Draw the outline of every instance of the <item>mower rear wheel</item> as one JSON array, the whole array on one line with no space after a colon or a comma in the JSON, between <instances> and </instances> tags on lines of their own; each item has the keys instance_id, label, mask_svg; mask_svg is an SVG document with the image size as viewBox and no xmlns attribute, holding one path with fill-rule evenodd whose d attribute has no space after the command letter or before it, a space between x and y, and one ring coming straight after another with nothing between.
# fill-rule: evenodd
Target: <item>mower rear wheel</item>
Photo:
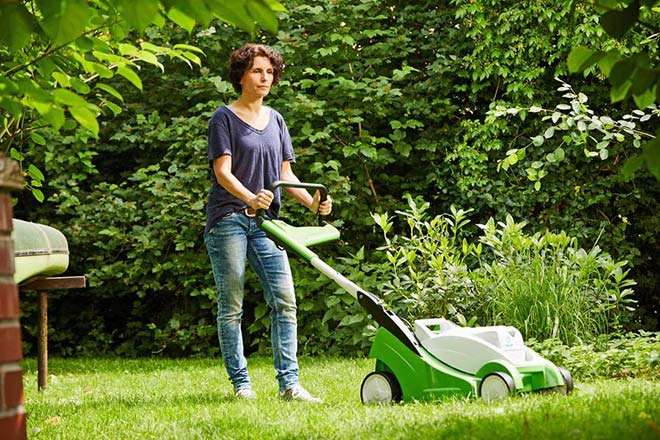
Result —
<instances>
[{"instance_id":1,"label":"mower rear wheel","mask_svg":"<svg viewBox=\"0 0 660 440\"><path fill-rule=\"evenodd\" d=\"M513 394L515 387L512 377L508 374L503 372L497 372L486 375L483 379L480 386L480 397L486 401L491 402L511 396Z\"/></svg>"},{"instance_id":2,"label":"mower rear wheel","mask_svg":"<svg viewBox=\"0 0 660 440\"><path fill-rule=\"evenodd\" d=\"M382 371L383 372L373 372L367 375L363 381L361 387L361 399L363 404L388 404L400 401L402 396L401 388L395 376L391 373Z\"/></svg>"},{"instance_id":3,"label":"mower rear wheel","mask_svg":"<svg viewBox=\"0 0 660 440\"><path fill-rule=\"evenodd\" d=\"M564 394L568 395L572 392L574 387L574 383L571 375L569 371L566 369L562 367L558 367L558 369L564 381L564 386L562 387L564 390Z\"/></svg>"},{"instance_id":4,"label":"mower rear wheel","mask_svg":"<svg viewBox=\"0 0 660 440\"><path fill-rule=\"evenodd\" d=\"M573 391L574 385L572 377L569 371L562 367L557 367L560 374L562 378L564 383L561 385L545 389L540 390L540 392L555 394L568 395Z\"/></svg>"}]
</instances>

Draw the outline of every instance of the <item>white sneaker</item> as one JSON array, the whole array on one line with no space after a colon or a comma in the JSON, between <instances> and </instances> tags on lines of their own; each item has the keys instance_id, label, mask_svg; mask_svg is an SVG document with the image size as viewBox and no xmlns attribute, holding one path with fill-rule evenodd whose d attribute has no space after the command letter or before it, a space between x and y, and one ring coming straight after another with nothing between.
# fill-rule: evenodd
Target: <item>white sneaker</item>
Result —
<instances>
[{"instance_id":1,"label":"white sneaker","mask_svg":"<svg viewBox=\"0 0 660 440\"><path fill-rule=\"evenodd\" d=\"M294 386L283 391L280 391L279 397L283 400L288 401L299 401L313 403L321 403L322 399L313 396L306 390L302 386L298 385L294 385Z\"/></svg>"},{"instance_id":2,"label":"white sneaker","mask_svg":"<svg viewBox=\"0 0 660 440\"><path fill-rule=\"evenodd\" d=\"M257 397L256 393L251 389L251 388L247 387L246 388L242 388L235 391L235 397L242 400L255 400Z\"/></svg>"}]
</instances>

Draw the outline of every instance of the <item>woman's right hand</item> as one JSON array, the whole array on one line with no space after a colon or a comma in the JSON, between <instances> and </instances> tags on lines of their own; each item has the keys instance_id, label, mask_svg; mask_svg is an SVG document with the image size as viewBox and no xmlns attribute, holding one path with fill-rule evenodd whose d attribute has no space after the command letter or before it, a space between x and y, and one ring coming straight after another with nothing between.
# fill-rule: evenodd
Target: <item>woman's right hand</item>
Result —
<instances>
[{"instance_id":1,"label":"woman's right hand","mask_svg":"<svg viewBox=\"0 0 660 440\"><path fill-rule=\"evenodd\" d=\"M255 210L268 209L275 195L270 191L266 189L262 189L248 204L252 208Z\"/></svg>"}]
</instances>

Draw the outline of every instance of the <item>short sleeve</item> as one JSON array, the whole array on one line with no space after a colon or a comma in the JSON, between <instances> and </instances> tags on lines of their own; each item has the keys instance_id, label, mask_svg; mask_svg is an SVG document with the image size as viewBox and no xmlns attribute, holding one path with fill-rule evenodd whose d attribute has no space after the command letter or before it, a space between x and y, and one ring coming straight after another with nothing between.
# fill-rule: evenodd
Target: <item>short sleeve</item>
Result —
<instances>
[{"instance_id":1,"label":"short sleeve","mask_svg":"<svg viewBox=\"0 0 660 440\"><path fill-rule=\"evenodd\" d=\"M292 142L288 128L282 116L278 112L277 116L277 120L280 128L280 135L282 142L282 160L296 163L295 162L295 156L293 148Z\"/></svg>"},{"instance_id":2,"label":"short sleeve","mask_svg":"<svg viewBox=\"0 0 660 440\"><path fill-rule=\"evenodd\" d=\"M231 155L232 151L231 138L226 118L221 111L216 111L209 123L209 133L208 156L211 161L223 155L227 154Z\"/></svg>"}]
</instances>

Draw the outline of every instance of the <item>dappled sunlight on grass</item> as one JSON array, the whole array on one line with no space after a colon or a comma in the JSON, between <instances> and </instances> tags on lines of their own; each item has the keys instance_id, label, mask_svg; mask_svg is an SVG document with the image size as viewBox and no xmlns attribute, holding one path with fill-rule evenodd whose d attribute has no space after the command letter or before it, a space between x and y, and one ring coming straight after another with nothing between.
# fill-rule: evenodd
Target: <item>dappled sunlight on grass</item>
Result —
<instances>
[{"instance_id":1,"label":"dappled sunlight on grass","mask_svg":"<svg viewBox=\"0 0 660 440\"><path fill-rule=\"evenodd\" d=\"M251 357L249 363L254 388L258 395L257 401L235 401L221 361L215 359L195 360L52 360L50 387L44 392L36 391L36 373L30 361L25 362L26 405L30 438L184 439L259 439L321 438L325 439L418 438L462 438L491 439L496 432L498 438L524 438L533 432L535 438L611 438L609 434L629 438L658 438L655 429L660 421L660 383L644 379L602 380L577 384L573 395L522 395L492 404L474 399L455 398L435 403L412 403L382 406L365 406L360 403L359 390L362 378L373 369L373 361L366 359L301 359L301 382L311 391L324 399L323 404L286 403L279 400L271 359Z\"/></svg>"}]
</instances>

